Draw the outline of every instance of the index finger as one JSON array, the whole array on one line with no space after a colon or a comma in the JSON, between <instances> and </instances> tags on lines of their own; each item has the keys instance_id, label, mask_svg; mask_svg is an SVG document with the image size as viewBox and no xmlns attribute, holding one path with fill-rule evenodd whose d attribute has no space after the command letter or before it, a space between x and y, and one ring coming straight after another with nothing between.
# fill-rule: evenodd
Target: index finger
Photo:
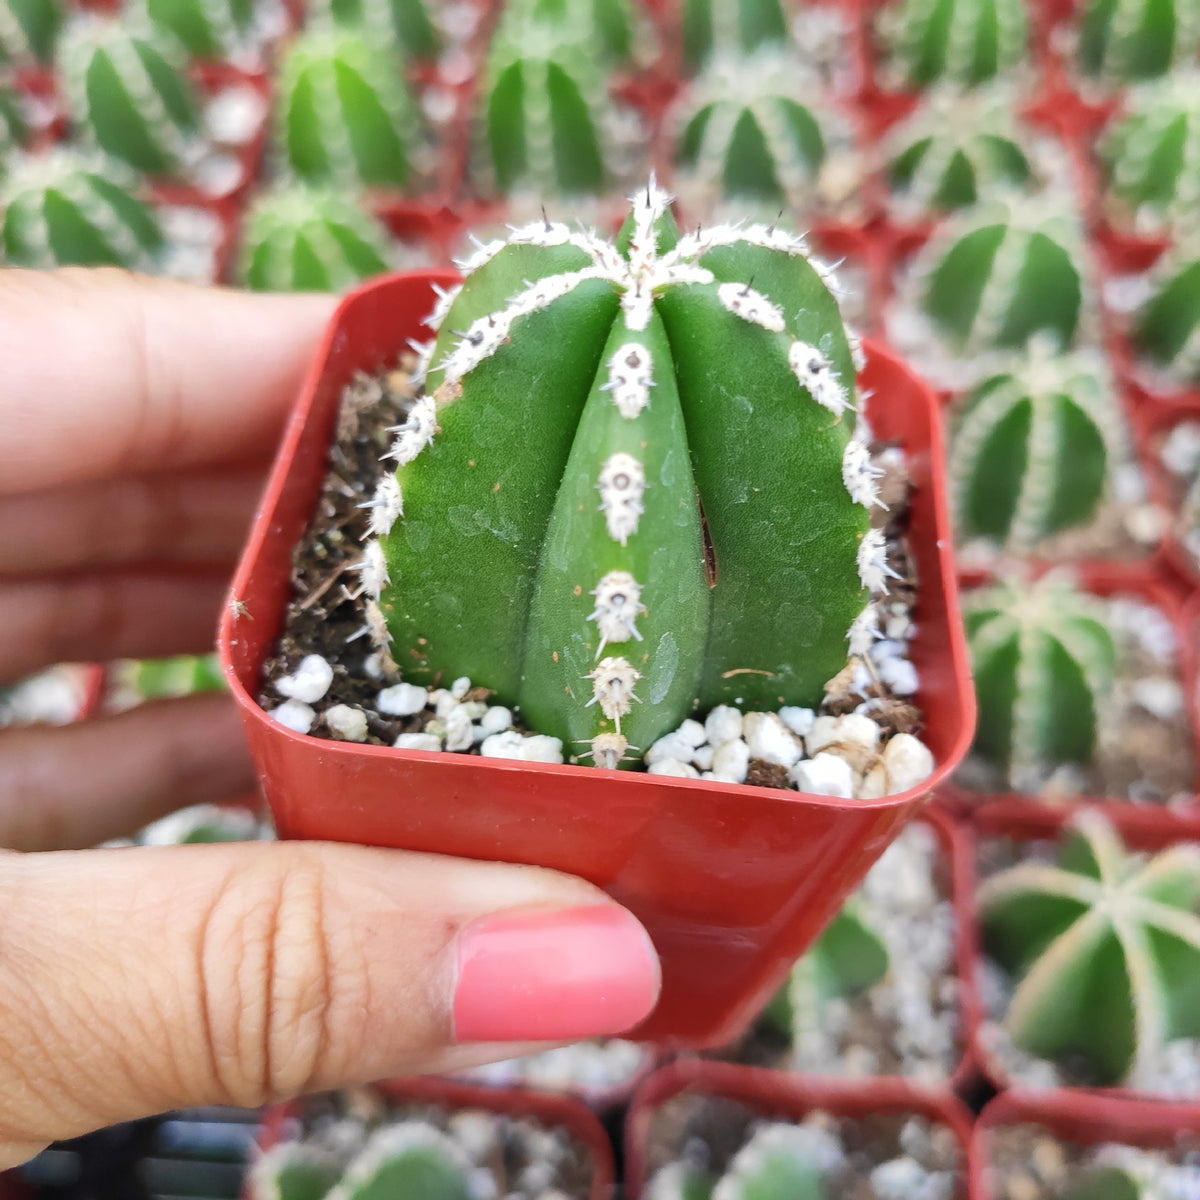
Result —
<instances>
[{"instance_id":1,"label":"index finger","mask_svg":"<svg viewBox=\"0 0 1200 1200\"><path fill-rule=\"evenodd\" d=\"M332 297L247 294L137 277L115 270L67 269L52 273L4 270L0 279L0 496L132 472L242 460L270 450L335 301Z\"/></svg>"}]
</instances>

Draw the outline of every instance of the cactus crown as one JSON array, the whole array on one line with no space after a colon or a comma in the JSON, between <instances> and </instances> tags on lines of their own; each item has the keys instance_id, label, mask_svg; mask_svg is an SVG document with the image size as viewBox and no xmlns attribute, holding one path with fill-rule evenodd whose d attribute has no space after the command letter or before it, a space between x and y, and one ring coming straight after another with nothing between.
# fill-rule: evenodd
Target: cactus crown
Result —
<instances>
[{"instance_id":1,"label":"cactus crown","mask_svg":"<svg viewBox=\"0 0 1200 1200\"><path fill-rule=\"evenodd\" d=\"M713 53L734 57L749 55L769 46L787 43L789 23L779 0L684 0L681 21L685 64L690 71L697 71Z\"/></svg>"},{"instance_id":2,"label":"cactus crown","mask_svg":"<svg viewBox=\"0 0 1200 1200\"><path fill-rule=\"evenodd\" d=\"M63 8L58 0L0 0L0 62L20 66L48 65L53 59L57 41L63 22Z\"/></svg>"},{"instance_id":3,"label":"cactus crown","mask_svg":"<svg viewBox=\"0 0 1200 1200\"><path fill-rule=\"evenodd\" d=\"M1116 655L1114 643L1091 598L1082 594L1063 579L1049 576L1030 586L1007 582L970 592L964 599L964 615L974 672L979 715L974 752L1004 770L1011 785L1028 789L1050 768L1063 763L1087 764L1095 746L1099 715L1114 674Z\"/></svg>"},{"instance_id":4,"label":"cactus crown","mask_svg":"<svg viewBox=\"0 0 1200 1200\"><path fill-rule=\"evenodd\" d=\"M1200 1033L1200 845L1178 844L1150 858L1128 853L1110 824L1095 811L1085 810L1074 817L1061 846L1058 865L1028 861L990 878L979 894L987 951L1019 980L1005 1022L1015 1043L1034 1055L1054 1059L1080 1055L1100 1083L1137 1082L1145 1078L1165 1041Z\"/></svg>"},{"instance_id":5,"label":"cactus crown","mask_svg":"<svg viewBox=\"0 0 1200 1200\"><path fill-rule=\"evenodd\" d=\"M685 172L718 195L800 205L811 190L825 156L826 138L809 105L820 87L805 66L786 51L770 48L748 57L715 55L689 87L675 156Z\"/></svg>"},{"instance_id":6,"label":"cactus crown","mask_svg":"<svg viewBox=\"0 0 1200 1200\"><path fill-rule=\"evenodd\" d=\"M1029 26L1023 0L904 0L881 11L880 30L892 51L895 67L907 86L924 86L943 79L970 86L988 81L1016 67L1025 57Z\"/></svg>"},{"instance_id":7,"label":"cactus crown","mask_svg":"<svg viewBox=\"0 0 1200 1200\"><path fill-rule=\"evenodd\" d=\"M1184 214L1194 211L1200 203L1200 71L1181 68L1165 78L1130 89L1125 98L1126 116L1103 137L1099 149L1106 166L1108 191L1141 221L1148 217L1158 221L1169 220L1174 211Z\"/></svg>"},{"instance_id":8,"label":"cactus crown","mask_svg":"<svg viewBox=\"0 0 1200 1200\"><path fill-rule=\"evenodd\" d=\"M1163 75L1175 64L1193 60L1200 45L1200 5L1194 0L1091 0L1083 15L1079 41L1079 65L1084 74L1129 82Z\"/></svg>"},{"instance_id":9,"label":"cactus crown","mask_svg":"<svg viewBox=\"0 0 1200 1200\"><path fill-rule=\"evenodd\" d=\"M365 31L373 45L382 46L407 58L427 59L436 56L440 46L440 38L423 0L323 0L320 4L310 7L308 24L311 28L331 21L340 26Z\"/></svg>"},{"instance_id":10,"label":"cactus crown","mask_svg":"<svg viewBox=\"0 0 1200 1200\"><path fill-rule=\"evenodd\" d=\"M1183 231L1171 247L1156 262L1150 274L1150 295L1134 317L1133 340L1138 350L1176 382L1191 383L1200 379L1200 231L1188 229Z\"/></svg>"},{"instance_id":11,"label":"cactus crown","mask_svg":"<svg viewBox=\"0 0 1200 1200\"><path fill-rule=\"evenodd\" d=\"M961 352L1022 346L1035 334L1045 330L1064 348L1070 345L1078 328L1086 292L1083 235L1077 214L1058 199L1021 197L962 211L950 218L922 251L918 266L923 308L943 336Z\"/></svg>"},{"instance_id":12,"label":"cactus crown","mask_svg":"<svg viewBox=\"0 0 1200 1200\"><path fill-rule=\"evenodd\" d=\"M361 30L315 27L293 41L279 70L276 142L286 166L298 179L315 185L330 184L346 188L380 185L404 186L413 172L413 149L419 134L418 110L386 48L371 42Z\"/></svg>"},{"instance_id":13,"label":"cactus crown","mask_svg":"<svg viewBox=\"0 0 1200 1200\"><path fill-rule=\"evenodd\" d=\"M867 505L877 501L876 470L853 433L854 357L822 264L807 257L804 242L771 226L717 227L680 237L668 213L669 198L652 184L633 198L634 210L616 244L544 219L515 230L508 244L488 243L464 265L468 280L443 298L427 322L441 333L422 353L433 366L390 454L399 466L377 495L363 572L371 628L390 631L393 655L415 682L464 675L520 706L531 727L581 745L609 767L677 725L694 703L815 704L846 659L846 640L871 591L886 584L883 533L869 528Z\"/></svg>"},{"instance_id":14,"label":"cactus crown","mask_svg":"<svg viewBox=\"0 0 1200 1200\"><path fill-rule=\"evenodd\" d=\"M988 199L999 189L1008 190L1030 183L1032 171L1025 147L1026 137L1015 114L1015 90L1001 83L984 87L967 89L954 85L934 86L924 94L920 108L888 134L885 150L891 185L908 207L922 213L963 208Z\"/></svg>"},{"instance_id":15,"label":"cactus crown","mask_svg":"<svg viewBox=\"0 0 1200 1200\"><path fill-rule=\"evenodd\" d=\"M387 269L392 247L386 228L347 197L332 190L288 186L258 196L247 214L242 240L238 275L248 288L263 291L340 291Z\"/></svg>"},{"instance_id":16,"label":"cactus crown","mask_svg":"<svg viewBox=\"0 0 1200 1200\"><path fill-rule=\"evenodd\" d=\"M608 71L629 59L633 37L631 16L623 3L612 2L581 6L585 19L558 0L524 1L507 10L491 42L484 91L487 152L496 186L505 193L526 182L553 193L592 194L602 191L609 177L613 152L608 91Z\"/></svg>"},{"instance_id":17,"label":"cactus crown","mask_svg":"<svg viewBox=\"0 0 1200 1200\"><path fill-rule=\"evenodd\" d=\"M0 208L3 212L4 258L13 265L45 269L63 265L110 265L141 270L153 270L164 242L156 217L130 193L135 181L97 156L62 148L40 155L14 154L0 190ZM116 175L130 190L113 180Z\"/></svg>"},{"instance_id":18,"label":"cactus crown","mask_svg":"<svg viewBox=\"0 0 1200 1200\"><path fill-rule=\"evenodd\" d=\"M1062 356L1044 339L1036 339L1030 351L1006 372L987 379L971 393L955 419L948 462L953 504L960 533L1028 549L1046 535L1091 521L1105 495L1112 466L1128 458L1128 433L1102 355L1088 351Z\"/></svg>"},{"instance_id":19,"label":"cactus crown","mask_svg":"<svg viewBox=\"0 0 1200 1200\"><path fill-rule=\"evenodd\" d=\"M80 16L64 31L59 60L64 75L71 120L83 128L104 152L138 170L159 175L172 174L196 158L202 148L199 99L183 73L184 61L172 50L138 29L135 21Z\"/></svg>"}]
</instances>

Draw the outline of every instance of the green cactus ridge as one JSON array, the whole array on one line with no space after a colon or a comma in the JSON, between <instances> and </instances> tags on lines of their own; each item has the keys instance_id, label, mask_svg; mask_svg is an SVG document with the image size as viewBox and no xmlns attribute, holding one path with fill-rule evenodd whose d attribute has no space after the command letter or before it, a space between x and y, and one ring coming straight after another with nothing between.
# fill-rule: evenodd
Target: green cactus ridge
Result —
<instances>
[{"instance_id":1,"label":"green cactus ridge","mask_svg":"<svg viewBox=\"0 0 1200 1200\"><path fill-rule=\"evenodd\" d=\"M363 29L373 45L384 46L408 59L432 59L439 50L441 39L423 0L322 0L310 7L307 24L311 29L331 22L346 29Z\"/></svg>"},{"instance_id":2,"label":"green cactus ridge","mask_svg":"<svg viewBox=\"0 0 1200 1200\"><path fill-rule=\"evenodd\" d=\"M414 174L417 143L421 133L418 109L387 49L372 42L360 30L317 28L305 32L291 44L279 71L276 143L286 166L295 177L311 184L355 188L373 185L405 186Z\"/></svg>"},{"instance_id":3,"label":"green cactus ridge","mask_svg":"<svg viewBox=\"0 0 1200 1200\"><path fill-rule=\"evenodd\" d=\"M1193 61L1200 46L1200 4L1195 0L1090 0L1082 18L1079 40L1079 65L1084 74L1128 82L1164 75L1173 65Z\"/></svg>"},{"instance_id":4,"label":"green cactus ridge","mask_svg":"<svg viewBox=\"0 0 1200 1200\"><path fill-rule=\"evenodd\" d=\"M818 703L825 683L846 664L848 631L889 575L882 531L870 530L867 506L878 501L875 469L864 444L853 440L854 353L824 279L829 268L807 257L803 240L766 225L710 228L680 239L666 208L670 198L652 185L634 197L634 211L617 245L546 220L514 230L508 244L490 242L463 264L467 283L443 295L427 323L440 334L423 352L429 375L391 451L399 469L377 495L362 569L370 630L393 637L391 652L413 682L465 675L520 707L528 724L615 766L629 746L644 748L700 705Z\"/></svg>"},{"instance_id":5,"label":"green cactus ridge","mask_svg":"<svg viewBox=\"0 0 1200 1200\"><path fill-rule=\"evenodd\" d=\"M954 421L948 463L952 505L961 535L985 537L999 543L1028 550L1048 535L1092 521L1108 491L1114 468L1128 461L1130 439L1103 356L1091 351L1058 356L1052 345L1036 338L1033 347L1007 371L989 378L971 393Z\"/></svg>"},{"instance_id":6,"label":"green cactus ridge","mask_svg":"<svg viewBox=\"0 0 1200 1200\"><path fill-rule=\"evenodd\" d=\"M1149 274L1149 296L1133 317L1132 340L1137 350L1173 383L1193 384L1200 380L1200 230L1189 228L1181 231L1172 245L1155 263Z\"/></svg>"},{"instance_id":7,"label":"green cactus ridge","mask_svg":"<svg viewBox=\"0 0 1200 1200\"><path fill-rule=\"evenodd\" d=\"M1129 853L1109 823L1094 810L1084 810L1073 818L1056 864L1024 862L985 881L978 897L988 953L1018 979L1004 1023L1016 1045L1040 1057L1060 1060L1078 1054L1090 1066L1098 1083L1139 1085L1151 1077L1156 1059L1167 1041L1200 1033L1200 846L1179 843L1149 858Z\"/></svg>"},{"instance_id":8,"label":"green cactus ridge","mask_svg":"<svg viewBox=\"0 0 1200 1200\"><path fill-rule=\"evenodd\" d=\"M891 185L905 206L921 213L962 208L989 200L998 189L1005 193L1034 181L1029 152L1030 137L1014 113L1017 103L1015 89L1002 82L971 89L949 84L932 87L923 95L920 107L889 134L885 146Z\"/></svg>"},{"instance_id":9,"label":"green cactus ridge","mask_svg":"<svg viewBox=\"0 0 1200 1200\"><path fill-rule=\"evenodd\" d=\"M1065 348L1072 344L1084 313L1090 312L1091 294L1082 230L1078 216L1059 196L1019 197L966 209L949 218L921 252L916 275L921 292L920 304L943 338L959 353L1023 346L1033 335L1044 332Z\"/></svg>"},{"instance_id":10,"label":"green cactus ridge","mask_svg":"<svg viewBox=\"0 0 1200 1200\"><path fill-rule=\"evenodd\" d=\"M239 266L239 276L250 289L264 291L341 291L388 269L392 251L387 229L349 198L335 191L297 186L285 187L258 197L246 216Z\"/></svg>"},{"instance_id":11,"label":"green cactus ridge","mask_svg":"<svg viewBox=\"0 0 1200 1200\"><path fill-rule=\"evenodd\" d=\"M842 1159L843 1151L836 1137L829 1131L813 1124L792 1124L778 1122L760 1125L731 1161L726 1171L713 1190L712 1200L822 1200L830 1194L826 1176Z\"/></svg>"},{"instance_id":12,"label":"green cactus ridge","mask_svg":"<svg viewBox=\"0 0 1200 1200\"><path fill-rule=\"evenodd\" d=\"M164 34L174 39L190 57L203 60L232 59L250 41L254 24L254 8L252 0L144 0L147 19Z\"/></svg>"},{"instance_id":13,"label":"green cactus ridge","mask_svg":"<svg viewBox=\"0 0 1200 1200\"><path fill-rule=\"evenodd\" d=\"M195 162L206 150L201 134L200 100L184 73L184 61L173 49L138 28L138 22L82 16L75 19L64 33L59 57L71 117L105 153L138 170L155 175L174 175Z\"/></svg>"},{"instance_id":14,"label":"green cactus ridge","mask_svg":"<svg viewBox=\"0 0 1200 1200\"><path fill-rule=\"evenodd\" d=\"M452 1138L434 1126L423 1122L412 1121L381 1128L372 1135L359 1155L353 1160L342 1178L325 1200L388 1200L392 1197L419 1197L423 1200L473 1200L472 1175L475 1169L463 1150Z\"/></svg>"},{"instance_id":15,"label":"green cactus ridge","mask_svg":"<svg viewBox=\"0 0 1200 1200\"><path fill-rule=\"evenodd\" d=\"M810 197L826 154L827 133L848 144L851 140L848 128L832 111L822 110L819 119L810 108L813 96L821 94L818 81L800 60L784 50L767 49L747 58L715 55L688 90L686 108L681 115L676 156L685 175L722 196L782 202L795 207Z\"/></svg>"},{"instance_id":16,"label":"green cactus ridge","mask_svg":"<svg viewBox=\"0 0 1200 1200\"><path fill-rule=\"evenodd\" d=\"M892 50L896 66L907 86L924 86L942 79L973 87L1011 71L1027 58L1028 23L1024 0L903 0L883 9L880 16L880 31Z\"/></svg>"},{"instance_id":17,"label":"green cactus ridge","mask_svg":"<svg viewBox=\"0 0 1200 1200\"><path fill-rule=\"evenodd\" d=\"M1047 770L1064 763L1087 764L1095 748L1098 725L1115 670L1116 648L1094 600L1061 578L1048 575L1034 585L1005 582L970 592L964 598L964 616L973 667L979 716L973 751L1005 772L1009 784L1020 790L1035 790Z\"/></svg>"},{"instance_id":18,"label":"green cactus ridge","mask_svg":"<svg viewBox=\"0 0 1200 1200\"><path fill-rule=\"evenodd\" d=\"M14 154L8 164L8 172L0 188L0 208L3 212L3 250L5 260L12 265L43 269L66 265L109 265L150 272L157 265L164 241L155 215L131 193L135 181L101 157L62 148L41 155Z\"/></svg>"},{"instance_id":19,"label":"green cactus ridge","mask_svg":"<svg viewBox=\"0 0 1200 1200\"><path fill-rule=\"evenodd\" d=\"M1120 201L1143 227L1148 222L1169 223L1174 213L1188 214L1200 206L1200 70L1182 68L1163 78L1128 90L1124 103L1126 115L1103 136L1098 150L1106 166L1108 193Z\"/></svg>"},{"instance_id":20,"label":"green cactus ridge","mask_svg":"<svg viewBox=\"0 0 1200 1200\"><path fill-rule=\"evenodd\" d=\"M1121 1167L1111 1166L1102 1166L1089 1169L1078 1182L1068 1187L1064 1194L1064 1200L1156 1200L1158 1194L1147 1189L1145 1181L1138 1174Z\"/></svg>"},{"instance_id":21,"label":"green cactus ridge","mask_svg":"<svg viewBox=\"0 0 1200 1200\"><path fill-rule=\"evenodd\" d=\"M64 18L64 9L58 0L0 0L0 62L20 66L48 65L53 59L57 42Z\"/></svg>"},{"instance_id":22,"label":"green cactus ridge","mask_svg":"<svg viewBox=\"0 0 1200 1200\"><path fill-rule=\"evenodd\" d=\"M788 19L780 0L684 0L681 21L685 64L691 72L700 69L713 54L738 57L752 55L765 47L783 45L788 40Z\"/></svg>"}]
</instances>

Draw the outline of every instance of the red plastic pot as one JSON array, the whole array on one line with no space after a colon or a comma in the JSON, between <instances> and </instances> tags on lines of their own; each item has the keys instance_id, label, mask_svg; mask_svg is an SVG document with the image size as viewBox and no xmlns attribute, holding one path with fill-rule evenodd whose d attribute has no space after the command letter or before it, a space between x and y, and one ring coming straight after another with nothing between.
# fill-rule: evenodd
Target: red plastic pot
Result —
<instances>
[{"instance_id":1,"label":"red plastic pot","mask_svg":"<svg viewBox=\"0 0 1200 1200\"><path fill-rule=\"evenodd\" d=\"M958 1100L947 1094L917 1087L897 1078L875 1078L853 1081L801 1076L693 1059L682 1059L659 1070L639 1089L627 1118L625 1142L625 1181L629 1200L639 1200L650 1178L649 1141L655 1110L683 1092L737 1101L767 1117L798 1122L814 1110L840 1117L859 1120L875 1114L912 1114L950 1128L961 1147L964 1178L967 1171L971 1125L969 1113Z\"/></svg>"},{"instance_id":2,"label":"red plastic pot","mask_svg":"<svg viewBox=\"0 0 1200 1200\"><path fill-rule=\"evenodd\" d=\"M1008 1092L993 1099L981 1112L972 1134L970 1153L970 1200L988 1200L997 1195L989 1179L991 1149L995 1130L1025 1124L1038 1124L1056 1139L1081 1145L1116 1143L1145 1148L1171 1148L1181 1134L1200 1135L1200 1105L1154 1103L1061 1090L1044 1093Z\"/></svg>"},{"instance_id":3,"label":"red plastic pot","mask_svg":"<svg viewBox=\"0 0 1200 1200\"><path fill-rule=\"evenodd\" d=\"M477 1109L506 1117L529 1117L548 1129L562 1128L590 1152L595 1167L587 1200L611 1200L614 1191L615 1171L611 1144L597 1118L583 1104L569 1098L523 1090L488 1088L440 1078L412 1078L384 1082L372 1086L394 1108L408 1103L430 1104L449 1110ZM304 1100L265 1109L257 1144L262 1153L288 1139L304 1109ZM247 1181L242 1200L260 1200ZM0 1200L7 1200L1 1191Z\"/></svg>"},{"instance_id":4,"label":"red plastic pot","mask_svg":"<svg viewBox=\"0 0 1200 1200\"><path fill-rule=\"evenodd\" d=\"M346 841L549 867L584 877L630 908L646 925L662 961L663 989L657 1009L631 1036L713 1046L727 1043L766 1001L894 835L961 759L973 734L973 699L958 611L941 468L941 444L934 400L928 390L884 349L870 345L862 386L888 398L870 413L876 435L905 445L915 486L911 537L922 586L912 658L920 674L927 741L939 765L933 777L916 789L878 801L845 801L741 785L350 744L298 735L271 720L256 702L260 669L280 630L290 587L290 557L316 503L341 389L356 372L390 364L432 306L431 283L451 283L449 274L419 273L374 281L346 298L332 321L292 416L232 588L239 616L227 605L218 637L222 660L281 837Z\"/></svg>"},{"instance_id":5,"label":"red plastic pot","mask_svg":"<svg viewBox=\"0 0 1200 1200\"><path fill-rule=\"evenodd\" d=\"M972 813L967 840L1007 836L1018 841L1056 841L1070 816L1082 805L1053 809L1025 799L1012 797L990 802ZM1088 806L1103 814L1117 830L1127 846L1137 850L1153 852L1182 841L1200 842L1200 814L1186 814L1155 808L1105 802L1088 802ZM983 1044L982 1023L988 1018L980 1004L972 1015L974 1023L968 1033L975 1062L994 1087L1002 1091L1015 1086L1007 1072ZM978 910L975 901L977 886L974 852L969 866L971 880L969 893L959 914L960 927L970 940L974 962L979 962L982 955ZM1145 1093L1123 1087L1070 1089L1073 1096L1101 1096L1127 1101L1154 1099ZM1059 1088L1044 1094L1060 1094Z\"/></svg>"}]
</instances>

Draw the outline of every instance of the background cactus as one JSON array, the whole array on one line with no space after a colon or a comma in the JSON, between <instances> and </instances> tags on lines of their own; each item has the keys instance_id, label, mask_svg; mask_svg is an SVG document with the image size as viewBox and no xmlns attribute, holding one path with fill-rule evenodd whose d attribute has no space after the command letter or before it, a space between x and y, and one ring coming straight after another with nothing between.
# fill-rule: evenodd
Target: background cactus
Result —
<instances>
[{"instance_id":1,"label":"background cactus","mask_svg":"<svg viewBox=\"0 0 1200 1200\"><path fill-rule=\"evenodd\" d=\"M1173 64L1193 60L1200 48L1200 5L1194 0L1089 0L1080 28L1078 62L1084 75L1103 76L1122 82L1151 78L1166 73Z\"/></svg>"},{"instance_id":2,"label":"background cactus","mask_svg":"<svg viewBox=\"0 0 1200 1200\"><path fill-rule=\"evenodd\" d=\"M28 132L17 97L0 83L0 177L4 174L10 157L24 144Z\"/></svg>"},{"instance_id":3,"label":"background cactus","mask_svg":"<svg viewBox=\"0 0 1200 1200\"><path fill-rule=\"evenodd\" d=\"M1024 0L903 0L882 9L878 21L883 39L890 49L893 67L903 83L911 87L925 86L941 79L967 85L977 85L1012 70L1025 59L1028 39L1028 22Z\"/></svg>"},{"instance_id":4,"label":"background cactus","mask_svg":"<svg viewBox=\"0 0 1200 1200\"><path fill-rule=\"evenodd\" d=\"M1200 845L1178 844L1150 858L1129 854L1114 830L1096 811L1084 810L1073 817L1055 865L1027 860L986 880L978 895L987 952L1018 980L1004 1023L1015 1043L1030 1053L1059 1061L1077 1056L1086 1063L1098 1084L1138 1083L1168 1040L1200 1034Z\"/></svg>"},{"instance_id":5,"label":"background cactus","mask_svg":"<svg viewBox=\"0 0 1200 1200\"><path fill-rule=\"evenodd\" d=\"M160 32L174 40L190 57L205 60L228 59L249 37L255 21L254 0L145 0L146 16Z\"/></svg>"},{"instance_id":6,"label":"background cactus","mask_svg":"<svg viewBox=\"0 0 1200 1200\"><path fill-rule=\"evenodd\" d=\"M1149 276L1149 296L1133 318L1132 340L1137 350L1174 381L1187 384L1200 383L1200 240L1194 231L1186 231L1155 264Z\"/></svg>"},{"instance_id":7,"label":"background cactus","mask_svg":"<svg viewBox=\"0 0 1200 1200\"><path fill-rule=\"evenodd\" d=\"M1033 172L1027 150L1029 138L1015 114L1015 91L1001 84L967 90L953 84L930 88L913 114L888 134L884 149L890 186L906 206L923 215L939 210L954 210L988 200L998 191L1003 193L1032 182Z\"/></svg>"},{"instance_id":8,"label":"background cactus","mask_svg":"<svg viewBox=\"0 0 1200 1200\"><path fill-rule=\"evenodd\" d=\"M681 16L684 62L690 73L699 70L714 52L729 56L750 55L768 46L785 44L788 39L788 19L779 0L684 0Z\"/></svg>"},{"instance_id":9,"label":"background cactus","mask_svg":"<svg viewBox=\"0 0 1200 1200\"><path fill-rule=\"evenodd\" d=\"M1143 1196L1148 1200L1153 1200L1155 1193L1147 1189L1146 1182L1129 1170L1114 1166L1101 1166L1088 1169L1078 1181L1068 1186L1063 1194L1063 1200L1140 1200Z\"/></svg>"},{"instance_id":10,"label":"background cactus","mask_svg":"<svg viewBox=\"0 0 1200 1200\"><path fill-rule=\"evenodd\" d=\"M17 66L48 65L53 59L59 34L63 23L64 12L59 0L0 0L0 62Z\"/></svg>"},{"instance_id":11,"label":"background cactus","mask_svg":"<svg viewBox=\"0 0 1200 1200\"><path fill-rule=\"evenodd\" d=\"M545 193L594 194L603 190L611 175L613 133L609 125L614 112L608 93L608 72L631 58L633 36L632 19L625 5L611 0L569 8L559 0L524 0L505 12L491 42L483 91L483 123L490 167L497 189L506 193L523 183L532 183Z\"/></svg>"},{"instance_id":12,"label":"background cactus","mask_svg":"<svg viewBox=\"0 0 1200 1200\"><path fill-rule=\"evenodd\" d=\"M201 692L225 690L225 685L216 654L201 656L177 656L173 658L135 661L130 664L129 684L141 700L189 695Z\"/></svg>"},{"instance_id":13,"label":"background cactus","mask_svg":"<svg viewBox=\"0 0 1200 1200\"><path fill-rule=\"evenodd\" d=\"M1079 324L1087 287L1081 226L1077 214L1054 198L1038 197L977 206L954 215L923 249L916 269L924 311L951 346L959 352L1022 346L1036 333L1045 332L1065 348L1072 342Z\"/></svg>"},{"instance_id":14,"label":"background cactus","mask_svg":"<svg viewBox=\"0 0 1200 1200\"><path fill-rule=\"evenodd\" d=\"M1019 789L1027 788L1049 767L1064 763L1087 764L1094 750L1101 708L1114 674L1116 653L1112 637L1097 614L1094 602L1062 579L1047 576L1033 586L1007 582L969 592L964 598L964 617L974 672L979 716L973 751L1005 772L1008 782Z\"/></svg>"},{"instance_id":15,"label":"background cactus","mask_svg":"<svg viewBox=\"0 0 1200 1200\"><path fill-rule=\"evenodd\" d=\"M821 95L818 81L787 51L766 50L749 57L715 56L688 89L679 122L681 131L676 145L676 159L683 173L705 185L714 195L799 206L812 191L826 152L825 136L810 106Z\"/></svg>"},{"instance_id":16,"label":"background cactus","mask_svg":"<svg viewBox=\"0 0 1200 1200\"><path fill-rule=\"evenodd\" d=\"M668 198L651 185L640 192L617 246L542 220L478 251L461 292L448 293L430 320L440 331L425 384L390 452L400 466L380 488L362 568L370 627L393 638L391 652L412 682L467 676L520 708L530 726L609 766L673 728L699 704L816 705L828 680L846 664L848 632L887 573L882 532L868 530L876 475L865 446L853 440L854 364L837 305L800 240L772 227L714 228L680 239L667 210Z\"/></svg>"},{"instance_id":17,"label":"background cactus","mask_svg":"<svg viewBox=\"0 0 1200 1200\"><path fill-rule=\"evenodd\" d=\"M279 70L276 140L285 166L299 179L312 184L355 188L370 185L405 186L414 174L414 151L421 132L417 107L388 52L358 30L318 29L306 32L292 43Z\"/></svg>"},{"instance_id":18,"label":"background cactus","mask_svg":"<svg viewBox=\"0 0 1200 1200\"><path fill-rule=\"evenodd\" d=\"M1098 148L1105 167L1107 193L1142 225L1149 221L1161 223L1169 220L1174 209L1186 214L1200 206L1200 70L1180 70L1164 78L1129 90L1124 101L1126 115L1102 139Z\"/></svg>"},{"instance_id":19,"label":"background cactus","mask_svg":"<svg viewBox=\"0 0 1200 1200\"><path fill-rule=\"evenodd\" d=\"M175 174L202 152L200 102L183 71L184 60L163 44L138 31L125 21L82 16L65 32L60 51L60 64L65 82L71 120L88 134L105 153L140 171L156 175Z\"/></svg>"},{"instance_id":20,"label":"background cactus","mask_svg":"<svg viewBox=\"0 0 1200 1200\"><path fill-rule=\"evenodd\" d=\"M1129 435L1102 356L1090 351L1062 357L1038 346L1007 371L985 380L968 396L955 417L948 460L953 506L960 535L979 536L1027 550L1048 534L1090 522L1107 492L1112 469L1128 458Z\"/></svg>"},{"instance_id":21,"label":"background cactus","mask_svg":"<svg viewBox=\"0 0 1200 1200\"><path fill-rule=\"evenodd\" d=\"M330 190L291 186L258 196L248 211L244 222L238 273L243 284L255 291L341 291L360 281L387 270L392 251L386 227L358 207L352 199Z\"/></svg>"},{"instance_id":22,"label":"background cactus","mask_svg":"<svg viewBox=\"0 0 1200 1200\"><path fill-rule=\"evenodd\" d=\"M155 215L128 191L113 181L113 167L87 155L62 148L43 155L15 154L0 188L0 207L3 211L3 257L10 265L43 268L65 265L111 265L140 270L153 270L163 249L163 238Z\"/></svg>"},{"instance_id":23,"label":"background cactus","mask_svg":"<svg viewBox=\"0 0 1200 1200\"><path fill-rule=\"evenodd\" d=\"M405 58L426 59L434 57L440 48L439 35L422 0L323 0L309 8L308 22L311 28L327 17L341 27L364 30L373 45L386 47Z\"/></svg>"}]
</instances>

